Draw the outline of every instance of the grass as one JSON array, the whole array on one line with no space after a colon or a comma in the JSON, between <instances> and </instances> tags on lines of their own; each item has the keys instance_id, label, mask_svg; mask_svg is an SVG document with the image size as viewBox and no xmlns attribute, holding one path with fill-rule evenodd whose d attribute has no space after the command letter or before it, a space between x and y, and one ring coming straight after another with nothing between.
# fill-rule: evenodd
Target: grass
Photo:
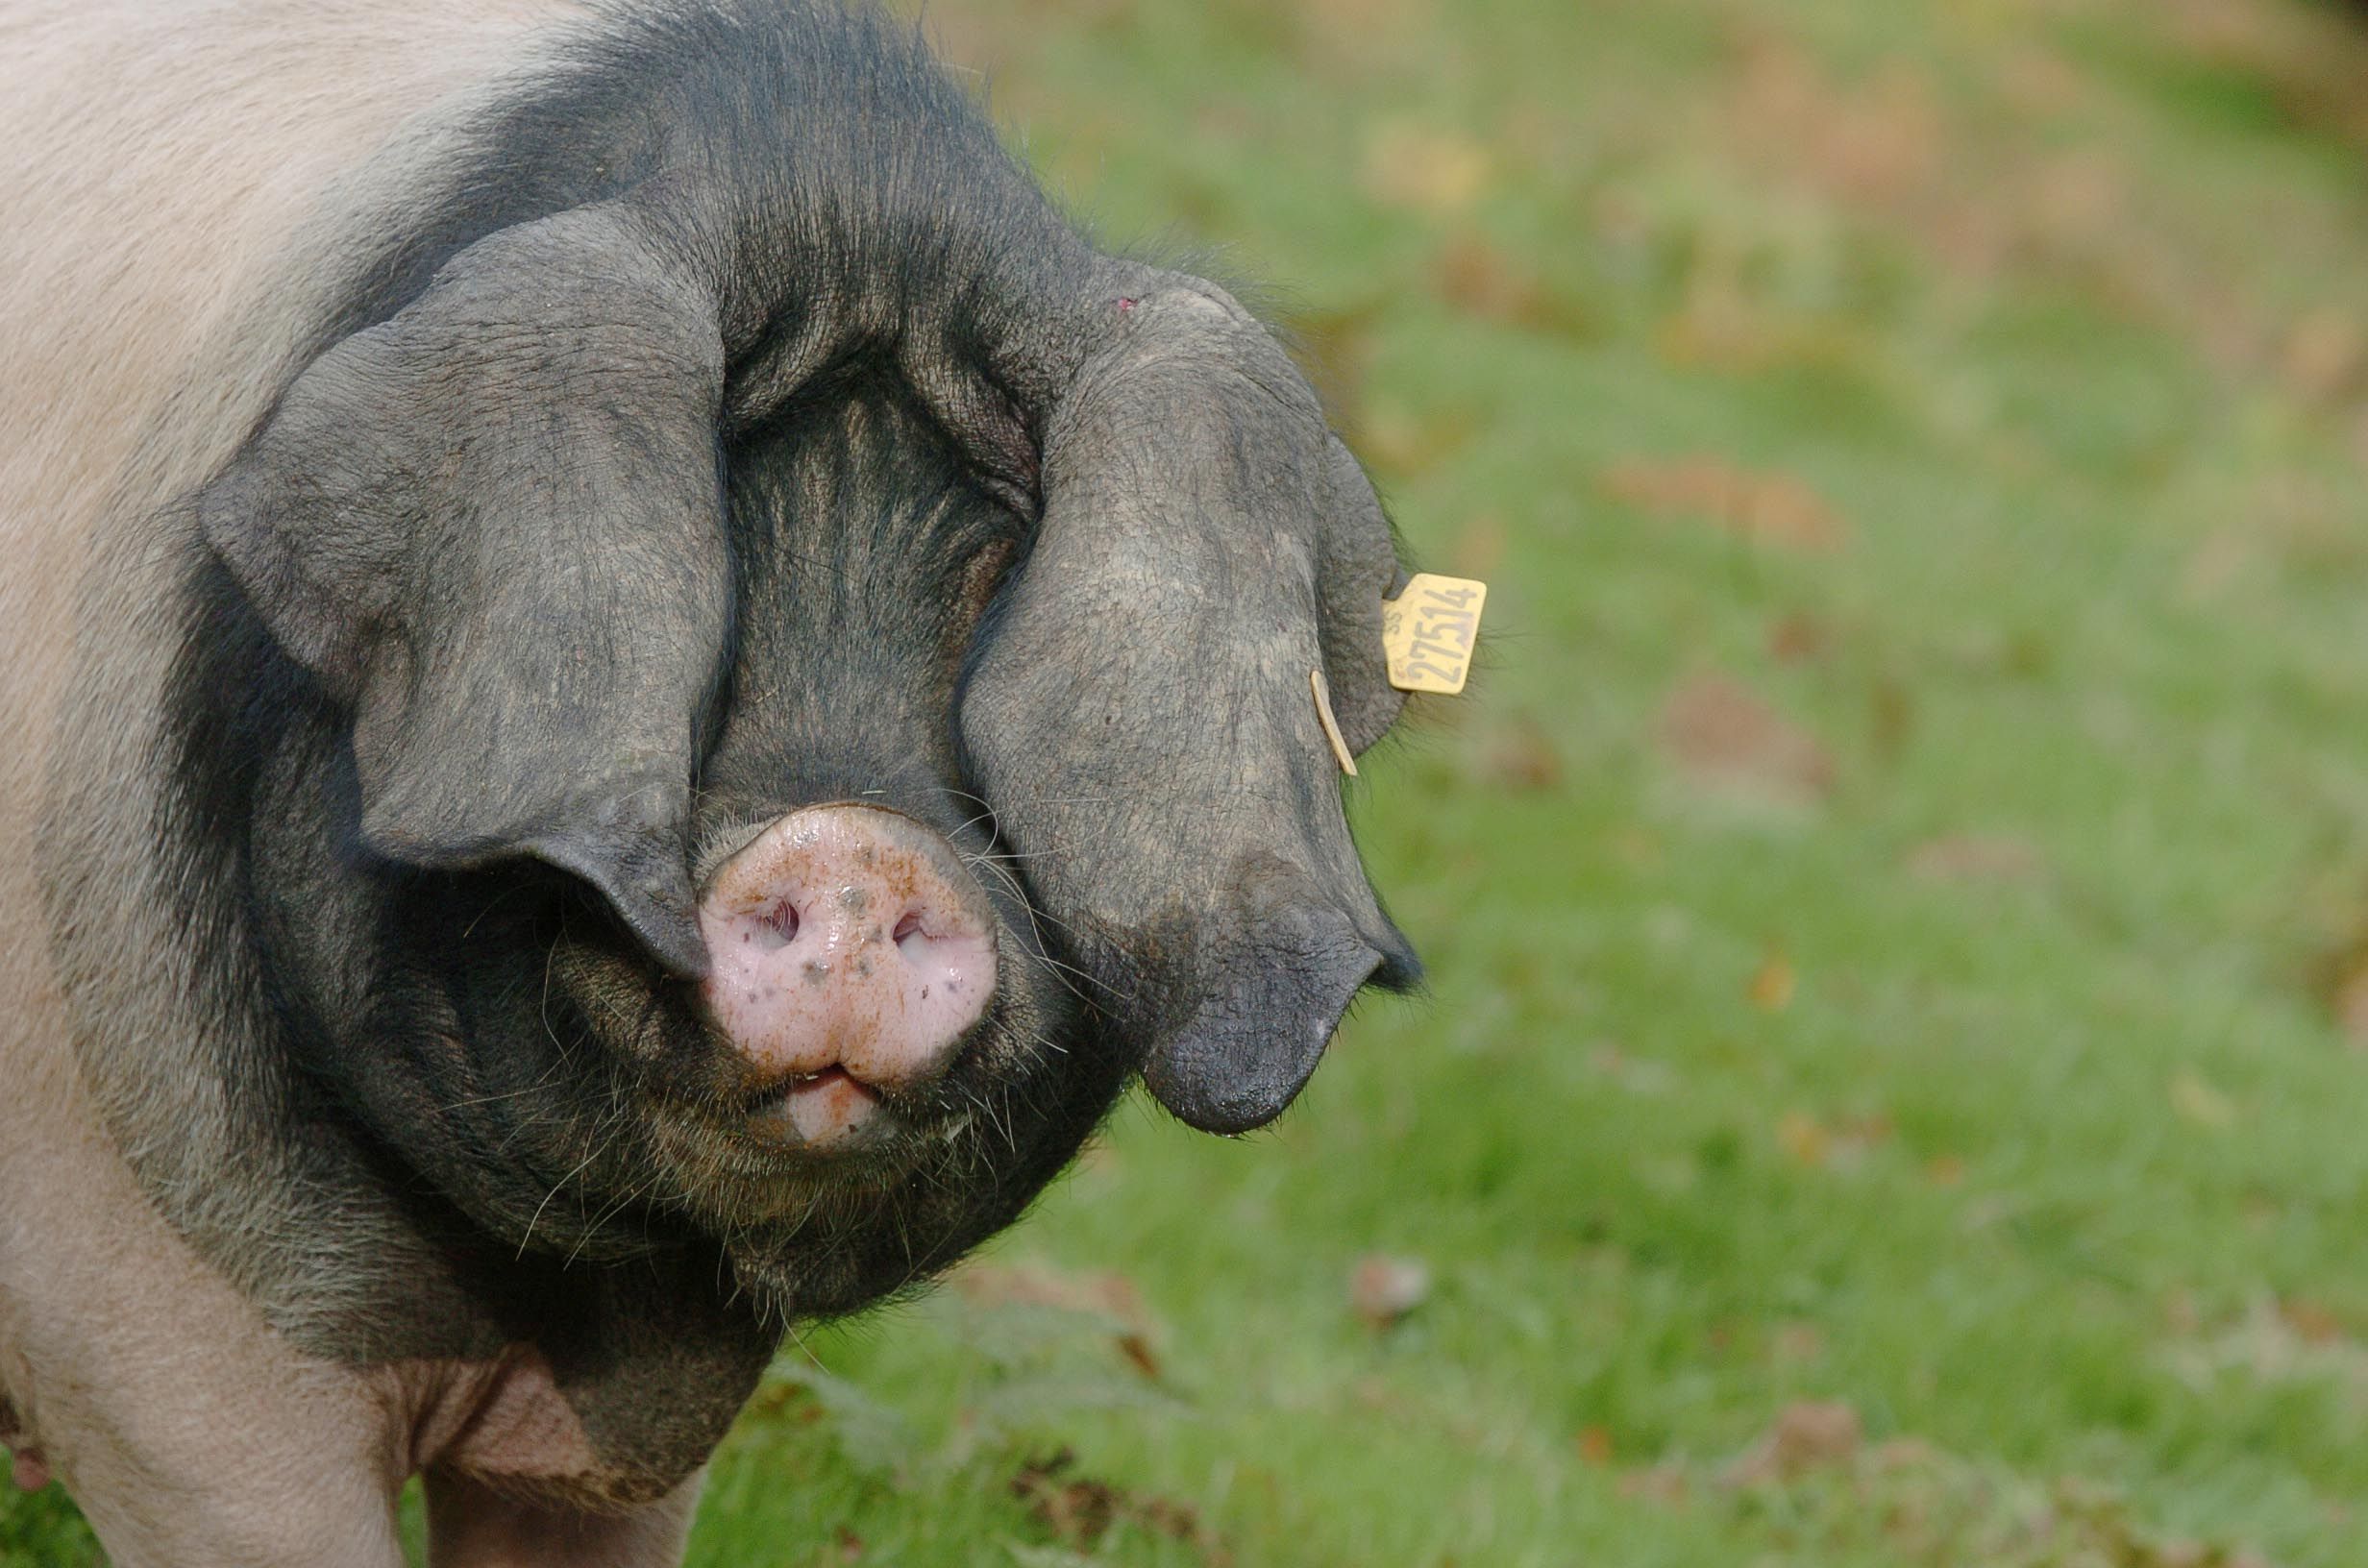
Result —
<instances>
[{"instance_id":1,"label":"grass","mask_svg":"<svg viewBox=\"0 0 2368 1568\"><path fill-rule=\"evenodd\" d=\"M1046 176L1111 236L1215 243L1236 271L1290 281L1282 307L1426 564L1492 579L1493 669L1371 768L1352 796L1372 870L1432 964L1433 998L1363 1011L1298 1108L1273 1132L1235 1143L1194 1137L1140 1105L957 1291L802 1336L715 1465L695 1563L1928 1565L2351 1565L2368 1553L2368 33L2343 6L2289 0L1602 0L1585 5L1441 0L937 0L930 21L955 58L982 67ZM0 1564L70 1561L71 1514L55 1494L0 1506ZM1420 1261L1428 1298L1385 1327L1351 1305L1350 1276L1372 1254Z\"/></svg>"}]
</instances>

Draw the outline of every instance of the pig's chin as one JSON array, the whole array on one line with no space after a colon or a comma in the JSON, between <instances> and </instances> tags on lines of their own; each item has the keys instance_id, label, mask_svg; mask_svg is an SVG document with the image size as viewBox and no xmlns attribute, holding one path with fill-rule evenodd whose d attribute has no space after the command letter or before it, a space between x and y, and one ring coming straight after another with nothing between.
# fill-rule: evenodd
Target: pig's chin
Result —
<instances>
[{"instance_id":1,"label":"pig's chin","mask_svg":"<svg viewBox=\"0 0 2368 1568\"><path fill-rule=\"evenodd\" d=\"M845 1313L917 1282L952 1262L983 1234L982 1214L962 1199L962 1179L993 1164L979 1118L932 1095L918 1101L885 1096L857 1126L819 1143L782 1135L776 1109L760 1104L720 1115L713 1108L657 1101L650 1106L648 1154L668 1175L681 1213L723 1246L738 1286L779 1319Z\"/></svg>"}]
</instances>

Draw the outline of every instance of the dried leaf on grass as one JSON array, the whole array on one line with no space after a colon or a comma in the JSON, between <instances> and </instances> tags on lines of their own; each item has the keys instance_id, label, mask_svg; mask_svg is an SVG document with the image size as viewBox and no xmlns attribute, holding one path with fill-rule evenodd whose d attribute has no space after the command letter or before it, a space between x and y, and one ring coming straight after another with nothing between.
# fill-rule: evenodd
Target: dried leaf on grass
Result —
<instances>
[{"instance_id":1,"label":"dried leaf on grass","mask_svg":"<svg viewBox=\"0 0 2368 1568\"><path fill-rule=\"evenodd\" d=\"M1914 1436L1869 1443L1858 1411L1847 1403L1809 1401L1786 1406L1748 1449L1713 1470L1672 1459L1625 1473L1617 1483L1620 1494L1676 1507L1700 1507L1759 1520L1779 1508L1795 1532L1791 1544L1807 1562L1829 1556L1891 1562L1909 1568L1979 1563L1985 1568L2064 1568L2071 1564L2111 1564L2115 1568L2271 1568L2266 1558L2251 1548L2165 1535L2138 1522L2119 1493L2071 1478L2035 1481L1952 1454Z\"/></svg>"},{"instance_id":2,"label":"dried leaf on grass","mask_svg":"<svg viewBox=\"0 0 2368 1568\"><path fill-rule=\"evenodd\" d=\"M1919 197L1930 188L1949 135L1930 75L1903 60L1885 63L1861 82L1839 82L1825 72L1809 52L1779 37L1764 35L1744 39L1729 116L1731 146L1766 159L1772 172L1808 181L1828 193L1855 204L1883 207Z\"/></svg>"},{"instance_id":3,"label":"dried leaf on grass","mask_svg":"<svg viewBox=\"0 0 2368 1568\"><path fill-rule=\"evenodd\" d=\"M1159 1382L1165 1373L1156 1348L1157 1329L1136 1284L1116 1272L1067 1272L1037 1264L999 1264L973 1262L950 1276L949 1284L965 1302L982 1308L1033 1307L1100 1318L1111 1331L1115 1344L1129 1365L1147 1379Z\"/></svg>"},{"instance_id":4,"label":"dried leaf on grass","mask_svg":"<svg viewBox=\"0 0 2368 1568\"><path fill-rule=\"evenodd\" d=\"M2307 1346L2322 1347L2335 1343L2344 1337L2343 1324L2333 1311L2322 1305L2306 1298L2288 1298L2278 1301L2278 1312Z\"/></svg>"},{"instance_id":5,"label":"dried leaf on grass","mask_svg":"<svg viewBox=\"0 0 2368 1568\"><path fill-rule=\"evenodd\" d=\"M2359 391L2364 376L2368 376L2368 334L2356 315L2337 307L2323 306L2306 313L2287 331L2278 365L2285 384L2304 402L2322 404L2335 404Z\"/></svg>"},{"instance_id":6,"label":"dried leaf on grass","mask_svg":"<svg viewBox=\"0 0 2368 1568\"><path fill-rule=\"evenodd\" d=\"M1887 675L1875 678L1868 693L1870 741L1875 751L1886 762L1896 762L1905 751L1914 725L1915 702L1908 686L1896 677Z\"/></svg>"},{"instance_id":7,"label":"dried leaf on grass","mask_svg":"<svg viewBox=\"0 0 2368 1568\"><path fill-rule=\"evenodd\" d=\"M1482 756L1482 772L1487 783L1507 794L1529 794L1554 791L1562 786L1566 774L1562 756L1551 735L1536 719L1517 714L1510 722L1492 730Z\"/></svg>"},{"instance_id":8,"label":"dried leaf on grass","mask_svg":"<svg viewBox=\"0 0 2368 1568\"><path fill-rule=\"evenodd\" d=\"M1800 807L1815 807L1831 795L1835 782L1833 760L1822 745L1808 731L1778 714L1750 689L1726 676L1702 675L1687 680L1673 692L1663 709L1660 725L1662 749L1691 781L1721 793Z\"/></svg>"},{"instance_id":9,"label":"dried leaf on grass","mask_svg":"<svg viewBox=\"0 0 2368 1568\"><path fill-rule=\"evenodd\" d=\"M1439 29L1439 0L1301 0L1283 10L1297 13L1299 37L1295 60L1304 70L1363 80L1372 72L1409 65L1418 66L1430 60Z\"/></svg>"},{"instance_id":10,"label":"dried leaf on grass","mask_svg":"<svg viewBox=\"0 0 2368 1568\"><path fill-rule=\"evenodd\" d=\"M2045 863L2037 847L2028 839L2007 834L1963 833L1943 835L1921 843L1909 851L1902 863L1911 876L1923 881L1938 883L2026 883L2038 880L2045 872Z\"/></svg>"},{"instance_id":11,"label":"dried leaf on grass","mask_svg":"<svg viewBox=\"0 0 2368 1568\"><path fill-rule=\"evenodd\" d=\"M1620 1477L1617 1487L1619 1496L1648 1501L1669 1507L1682 1507L1689 1499L1691 1480L1684 1467L1676 1464L1657 1464L1628 1471Z\"/></svg>"},{"instance_id":12,"label":"dried leaf on grass","mask_svg":"<svg viewBox=\"0 0 2368 1568\"><path fill-rule=\"evenodd\" d=\"M1778 662L1786 664L1805 664L1820 662L1832 653L1835 640L1831 628L1821 622L1806 614L1792 613L1780 618L1769 627L1766 644L1768 655Z\"/></svg>"},{"instance_id":13,"label":"dried leaf on grass","mask_svg":"<svg viewBox=\"0 0 2368 1568\"><path fill-rule=\"evenodd\" d=\"M2254 1298L2238 1318L2208 1328L2198 1322L2174 1323L2179 1335L2163 1354L2174 1375L2201 1393L2209 1394L2224 1377L2232 1375L2266 1385L2325 1384L2343 1391L2355 1400L2368 1398L2368 1346L2350 1335L2341 1319L2320 1303L2305 1298L2282 1298L2264 1293Z\"/></svg>"},{"instance_id":14,"label":"dried leaf on grass","mask_svg":"<svg viewBox=\"0 0 2368 1568\"><path fill-rule=\"evenodd\" d=\"M1130 1527L1191 1545L1205 1563L1221 1568L1232 1561L1231 1553L1190 1506L1168 1498L1133 1492L1113 1482L1076 1473L1074 1452L1065 1447L1048 1458L1030 1460L1012 1478L1010 1493L1026 1505L1032 1516L1066 1547L1091 1551L1116 1529Z\"/></svg>"},{"instance_id":15,"label":"dried leaf on grass","mask_svg":"<svg viewBox=\"0 0 2368 1568\"><path fill-rule=\"evenodd\" d=\"M875 1476L910 1471L924 1453L919 1433L901 1412L873 1396L861 1387L791 1354L776 1363L758 1396L758 1402L772 1402L778 1409L802 1397L827 1421L843 1457L856 1470ZM798 1418L805 1422L818 1418L801 1410Z\"/></svg>"},{"instance_id":16,"label":"dried leaf on grass","mask_svg":"<svg viewBox=\"0 0 2368 1568\"><path fill-rule=\"evenodd\" d=\"M2350 889L2339 898L2330 922L2340 932L2308 966L2308 980L2343 1041L2356 1052L2368 1052L2368 901Z\"/></svg>"},{"instance_id":17,"label":"dried leaf on grass","mask_svg":"<svg viewBox=\"0 0 2368 1568\"><path fill-rule=\"evenodd\" d=\"M1792 1480L1812 1467L1847 1461L1857 1454L1863 1440L1862 1421L1855 1408L1843 1402L1799 1402L1785 1408L1761 1438L1721 1471L1721 1485L1741 1487Z\"/></svg>"},{"instance_id":18,"label":"dried leaf on grass","mask_svg":"<svg viewBox=\"0 0 2368 1568\"><path fill-rule=\"evenodd\" d=\"M1534 267L1517 259L1476 233L1465 233L1450 241L1442 252L1434 273L1434 289L1444 302L1475 319L1538 334L1582 342L1596 335L1598 325L1575 298L1553 288Z\"/></svg>"},{"instance_id":19,"label":"dried leaf on grass","mask_svg":"<svg viewBox=\"0 0 2368 1568\"><path fill-rule=\"evenodd\" d=\"M952 1273L947 1284L973 1305L993 1307L1020 1304L1105 1316L1140 1329L1148 1329L1148 1313L1139 1287L1125 1276L1113 1272L1069 1272L1039 1264L1003 1264L973 1262Z\"/></svg>"},{"instance_id":20,"label":"dried leaf on grass","mask_svg":"<svg viewBox=\"0 0 2368 1568\"><path fill-rule=\"evenodd\" d=\"M1457 575L1486 579L1493 576L1504 560L1507 545L1506 529L1502 517L1493 512L1483 511L1471 515L1459 530L1449 548L1447 560Z\"/></svg>"},{"instance_id":21,"label":"dried leaf on grass","mask_svg":"<svg viewBox=\"0 0 2368 1568\"><path fill-rule=\"evenodd\" d=\"M1776 1131L1778 1144L1794 1163L1810 1168L1829 1168L1845 1174L1860 1169L1873 1150L1888 1142L1896 1132L1890 1117L1881 1113L1828 1121L1794 1110L1780 1116Z\"/></svg>"},{"instance_id":22,"label":"dried leaf on grass","mask_svg":"<svg viewBox=\"0 0 2368 1568\"><path fill-rule=\"evenodd\" d=\"M2343 975L2335 984L2329 1001L2335 1022L2351 1048L2356 1051L2368 1051L2368 965Z\"/></svg>"},{"instance_id":23,"label":"dried leaf on grass","mask_svg":"<svg viewBox=\"0 0 2368 1568\"><path fill-rule=\"evenodd\" d=\"M1790 962L1780 952L1769 952L1753 977L1747 989L1748 997L1753 1006L1764 1012L1782 1012L1790 1005L1797 987L1797 975Z\"/></svg>"},{"instance_id":24,"label":"dried leaf on grass","mask_svg":"<svg viewBox=\"0 0 2368 1568\"><path fill-rule=\"evenodd\" d=\"M1352 1271L1348 1288L1349 1301L1356 1313L1375 1330L1387 1329L1407 1317L1428 1300L1432 1286L1431 1270L1420 1260L1376 1253L1361 1258Z\"/></svg>"},{"instance_id":25,"label":"dried leaf on grass","mask_svg":"<svg viewBox=\"0 0 2368 1568\"><path fill-rule=\"evenodd\" d=\"M1368 132L1361 182L1366 192L1383 204L1434 216L1449 216L1470 206L1484 191L1492 178L1494 159L1490 150L1477 140L1455 130L1393 119L1376 125Z\"/></svg>"},{"instance_id":26,"label":"dried leaf on grass","mask_svg":"<svg viewBox=\"0 0 2368 1568\"><path fill-rule=\"evenodd\" d=\"M1825 1163L1831 1140L1823 1123L1800 1112L1788 1112L1780 1117L1777 1126L1777 1141L1786 1154L1796 1164L1813 1168Z\"/></svg>"},{"instance_id":27,"label":"dried leaf on grass","mask_svg":"<svg viewBox=\"0 0 2368 1568\"><path fill-rule=\"evenodd\" d=\"M1846 518L1806 482L1790 475L1741 468L1714 455L1695 455L1667 460L1634 460L1610 466L1601 477L1602 490L1614 500L1656 516L1697 516L1749 542L1812 552L1835 551L1847 542L1850 530Z\"/></svg>"}]
</instances>

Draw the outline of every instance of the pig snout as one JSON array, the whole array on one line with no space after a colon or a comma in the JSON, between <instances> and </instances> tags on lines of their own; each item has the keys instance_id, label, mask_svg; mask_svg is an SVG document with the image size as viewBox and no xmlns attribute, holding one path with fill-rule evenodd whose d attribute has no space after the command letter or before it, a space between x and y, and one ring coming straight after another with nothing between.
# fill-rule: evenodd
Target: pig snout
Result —
<instances>
[{"instance_id":1,"label":"pig snout","mask_svg":"<svg viewBox=\"0 0 2368 1568\"><path fill-rule=\"evenodd\" d=\"M713 963L699 993L709 1022L750 1065L752 1081L764 1087L757 1103L759 1119L774 1119L803 1143L823 1144L851 1133L874 1115L880 1093L924 1084L945 1069L988 1005L997 981L995 924L985 896L942 837L909 818L875 807L844 803L800 809L773 822L719 868L703 895L698 920Z\"/></svg>"}]
</instances>

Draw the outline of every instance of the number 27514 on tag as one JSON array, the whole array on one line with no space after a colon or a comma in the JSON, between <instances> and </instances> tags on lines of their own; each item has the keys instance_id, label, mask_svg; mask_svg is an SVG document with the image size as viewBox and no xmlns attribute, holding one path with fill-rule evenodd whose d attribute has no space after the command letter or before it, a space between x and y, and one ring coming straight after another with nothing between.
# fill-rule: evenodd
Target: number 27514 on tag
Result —
<instances>
[{"instance_id":1,"label":"number 27514 on tag","mask_svg":"<svg viewBox=\"0 0 2368 1568\"><path fill-rule=\"evenodd\" d=\"M1467 681L1488 590L1485 582L1418 573L1411 577L1399 598L1383 602L1384 647L1392 683L1402 690L1451 695L1461 692Z\"/></svg>"}]
</instances>

